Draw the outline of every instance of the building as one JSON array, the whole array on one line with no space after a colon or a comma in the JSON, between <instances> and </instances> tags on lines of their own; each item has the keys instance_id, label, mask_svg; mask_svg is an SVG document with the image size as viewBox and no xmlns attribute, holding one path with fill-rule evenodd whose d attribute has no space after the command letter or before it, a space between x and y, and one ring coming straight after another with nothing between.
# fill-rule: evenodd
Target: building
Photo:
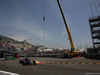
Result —
<instances>
[{"instance_id":1,"label":"building","mask_svg":"<svg viewBox=\"0 0 100 75\"><path fill-rule=\"evenodd\" d=\"M31 44L14 44L12 45L18 49L16 50L29 50L27 49L32 48L32 45Z\"/></svg>"},{"instance_id":2,"label":"building","mask_svg":"<svg viewBox=\"0 0 100 75\"><path fill-rule=\"evenodd\" d=\"M97 48L100 47L100 16L97 17L93 18L91 18L89 19L89 23L90 27L92 40L93 44L93 48Z\"/></svg>"}]
</instances>

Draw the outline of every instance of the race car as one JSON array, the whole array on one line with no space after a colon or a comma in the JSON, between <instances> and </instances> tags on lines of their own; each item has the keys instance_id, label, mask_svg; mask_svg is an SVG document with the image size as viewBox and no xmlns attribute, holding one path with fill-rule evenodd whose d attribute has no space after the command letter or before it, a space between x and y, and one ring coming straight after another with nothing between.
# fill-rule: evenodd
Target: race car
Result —
<instances>
[{"instance_id":1,"label":"race car","mask_svg":"<svg viewBox=\"0 0 100 75\"><path fill-rule=\"evenodd\" d=\"M22 56L19 60L19 64L20 63L26 66L29 65L37 65L37 64L35 60L31 61L31 60L25 57L22 58Z\"/></svg>"}]
</instances>

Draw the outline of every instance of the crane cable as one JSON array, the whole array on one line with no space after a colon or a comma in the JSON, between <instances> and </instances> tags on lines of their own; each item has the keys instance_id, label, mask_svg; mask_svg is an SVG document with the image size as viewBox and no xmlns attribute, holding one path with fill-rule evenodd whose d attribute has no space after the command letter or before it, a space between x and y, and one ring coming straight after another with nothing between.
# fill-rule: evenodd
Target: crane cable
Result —
<instances>
[{"instance_id":1,"label":"crane cable","mask_svg":"<svg viewBox=\"0 0 100 75\"><path fill-rule=\"evenodd\" d=\"M98 6L100 6L100 1L98 0Z\"/></svg>"},{"instance_id":2,"label":"crane cable","mask_svg":"<svg viewBox=\"0 0 100 75\"><path fill-rule=\"evenodd\" d=\"M95 9L96 9L97 16L99 16L98 9L97 8L97 4L94 0Z\"/></svg>"},{"instance_id":3,"label":"crane cable","mask_svg":"<svg viewBox=\"0 0 100 75\"><path fill-rule=\"evenodd\" d=\"M89 2L92 14L92 15L94 19L94 15L92 7L91 2Z\"/></svg>"},{"instance_id":4,"label":"crane cable","mask_svg":"<svg viewBox=\"0 0 100 75\"><path fill-rule=\"evenodd\" d=\"M44 4L44 0L43 1L43 29L44 37L43 35L44 43L45 43L45 14L44 9L45 11ZM44 44L44 45L45 45L46 44Z\"/></svg>"}]
</instances>

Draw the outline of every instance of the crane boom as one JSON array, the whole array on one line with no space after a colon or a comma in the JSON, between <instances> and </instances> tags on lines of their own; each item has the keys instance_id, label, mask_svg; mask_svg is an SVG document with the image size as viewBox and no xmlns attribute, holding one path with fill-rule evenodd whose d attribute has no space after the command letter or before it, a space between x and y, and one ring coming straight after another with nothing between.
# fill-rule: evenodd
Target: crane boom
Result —
<instances>
[{"instance_id":1,"label":"crane boom","mask_svg":"<svg viewBox=\"0 0 100 75\"><path fill-rule=\"evenodd\" d=\"M61 7L59 0L57 0L58 5L62 15L63 20L65 24L66 29L69 37L71 49L70 53L71 51L71 53L74 52L74 48L75 50L73 42L70 31L65 18L64 15L64 14Z\"/></svg>"}]
</instances>

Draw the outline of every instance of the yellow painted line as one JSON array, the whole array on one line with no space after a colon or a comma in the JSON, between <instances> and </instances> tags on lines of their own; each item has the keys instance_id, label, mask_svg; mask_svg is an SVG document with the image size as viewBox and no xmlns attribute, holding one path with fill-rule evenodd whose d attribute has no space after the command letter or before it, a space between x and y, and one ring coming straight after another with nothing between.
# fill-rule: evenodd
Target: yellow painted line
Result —
<instances>
[{"instance_id":1,"label":"yellow painted line","mask_svg":"<svg viewBox=\"0 0 100 75\"><path fill-rule=\"evenodd\" d=\"M55 62L52 62L52 64L55 64Z\"/></svg>"},{"instance_id":2,"label":"yellow painted line","mask_svg":"<svg viewBox=\"0 0 100 75\"><path fill-rule=\"evenodd\" d=\"M67 62L69 63L63 62L44 62L42 63L46 63L51 64L49 63L54 64L100 64L100 63L87 62L88 63L84 62Z\"/></svg>"},{"instance_id":3,"label":"yellow painted line","mask_svg":"<svg viewBox=\"0 0 100 75\"><path fill-rule=\"evenodd\" d=\"M87 63L90 64L94 64L91 62Z\"/></svg>"},{"instance_id":4,"label":"yellow painted line","mask_svg":"<svg viewBox=\"0 0 100 75\"><path fill-rule=\"evenodd\" d=\"M51 62L46 62L49 63Z\"/></svg>"},{"instance_id":5,"label":"yellow painted line","mask_svg":"<svg viewBox=\"0 0 100 75\"><path fill-rule=\"evenodd\" d=\"M80 63L83 64L85 64L85 62Z\"/></svg>"},{"instance_id":6,"label":"yellow painted line","mask_svg":"<svg viewBox=\"0 0 100 75\"><path fill-rule=\"evenodd\" d=\"M72 64L72 62L68 62L68 64Z\"/></svg>"},{"instance_id":7,"label":"yellow painted line","mask_svg":"<svg viewBox=\"0 0 100 75\"><path fill-rule=\"evenodd\" d=\"M75 64L78 64L78 62L75 62Z\"/></svg>"},{"instance_id":8,"label":"yellow painted line","mask_svg":"<svg viewBox=\"0 0 100 75\"><path fill-rule=\"evenodd\" d=\"M96 63L96 64L100 64L100 63Z\"/></svg>"},{"instance_id":9,"label":"yellow painted line","mask_svg":"<svg viewBox=\"0 0 100 75\"><path fill-rule=\"evenodd\" d=\"M63 64L66 64L64 61Z\"/></svg>"},{"instance_id":10,"label":"yellow painted line","mask_svg":"<svg viewBox=\"0 0 100 75\"><path fill-rule=\"evenodd\" d=\"M60 64L60 62L57 62L57 64Z\"/></svg>"}]
</instances>

